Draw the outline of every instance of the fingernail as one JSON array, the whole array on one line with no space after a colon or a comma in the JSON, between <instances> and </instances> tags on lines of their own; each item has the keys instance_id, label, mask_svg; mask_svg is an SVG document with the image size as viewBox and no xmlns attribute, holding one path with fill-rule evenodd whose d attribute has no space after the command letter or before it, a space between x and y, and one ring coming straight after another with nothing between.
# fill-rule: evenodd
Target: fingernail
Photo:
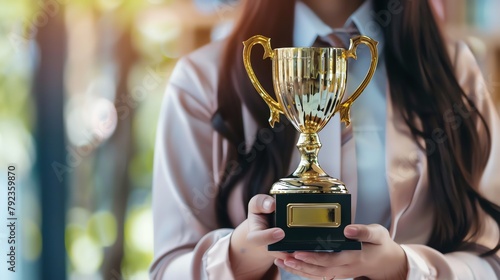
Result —
<instances>
[{"instance_id":1,"label":"fingernail","mask_svg":"<svg viewBox=\"0 0 500 280\"><path fill-rule=\"evenodd\" d=\"M281 268L284 268L285 266L283 260L279 259L275 259L274 262L275 265Z\"/></svg>"},{"instance_id":2,"label":"fingernail","mask_svg":"<svg viewBox=\"0 0 500 280\"><path fill-rule=\"evenodd\" d=\"M278 239L282 239L285 235L284 231L280 230L275 230L272 235L274 237L272 238Z\"/></svg>"},{"instance_id":3,"label":"fingernail","mask_svg":"<svg viewBox=\"0 0 500 280\"><path fill-rule=\"evenodd\" d=\"M296 254L294 257L299 260L305 261L306 260L306 256L301 254Z\"/></svg>"},{"instance_id":4,"label":"fingernail","mask_svg":"<svg viewBox=\"0 0 500 280\"><path fill-rule=\"evenodd\" d=\"M346 227L344 233L347 236L357 236L358 232L358 228L356 227Z\"/></svg>"},{"instance_id":5,"label":"fingernail","mask_svg":"<svg viewBox=\"0 0 500 280\"><path fill-rule=\"evenodd\" d=\"M263 203L263 207L265 210L269 210L271 209L272 201L272 200L268 198L269 199L265 199Z\"/></svg>"},{"instance_id":6,"label":"fingernail","mask_svg":"<svg viewBox=\"0 0 500 280\"><path fill-rule=\"evenodd\" d=\"M289 260L285 260L284 263L287 266L292 268L296 268L297 267L297 263L295 261Z\"/></svg>"}]
</instances>

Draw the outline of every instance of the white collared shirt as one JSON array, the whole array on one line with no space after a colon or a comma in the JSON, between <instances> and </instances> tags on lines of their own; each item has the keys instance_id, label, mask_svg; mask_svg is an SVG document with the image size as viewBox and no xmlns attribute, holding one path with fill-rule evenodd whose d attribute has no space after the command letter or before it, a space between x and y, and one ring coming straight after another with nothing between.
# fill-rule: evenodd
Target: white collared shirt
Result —
<instances>
[{"instance_id":1,"label":"white collared shirt","mask_svg":"<svg viewBox=\"0 0 500 280\"><path fill-rule=\"evenodd\" d=\"M334 128L326 129L320 135L323 147L319 154L320 164L332 167L332 163L324 164L325 160L334 161L333 167L326 171L332 176L342 179L350 192L357 192L357 202L353 200L353 207L357 208L353 212L354 222L363 224L378 223L386 227L390 227L390 203L386 177L385 155L386 105L387 78L383 53L384 37L381 29L373 17L372 0L367 0L349 17L344 26L346 28L354 24L362 35L366 35L379 42L378 46L379 58L377 69L373 78L367 87L351 108L351 116L353 136L355 144L355 149L345 149L350 139L340 139L341 127L338 116L334 117L327 126L334 126ZM318 36L324 36L333 32L332 28L324 23L307 5L299 1L296 6L294 32L294 46L312 46ZM370 65L370 51L366 46L360 45L357 50L358 60L348 60L348 76L346 96L350 95L363 80ZM329 149L325 147L334 142L336 147ZM350 157L356 157L355 167ZM357 172L356 178L348 178ZM334 154L323 154L324 150Z\"/></svg>"}]
</instances>

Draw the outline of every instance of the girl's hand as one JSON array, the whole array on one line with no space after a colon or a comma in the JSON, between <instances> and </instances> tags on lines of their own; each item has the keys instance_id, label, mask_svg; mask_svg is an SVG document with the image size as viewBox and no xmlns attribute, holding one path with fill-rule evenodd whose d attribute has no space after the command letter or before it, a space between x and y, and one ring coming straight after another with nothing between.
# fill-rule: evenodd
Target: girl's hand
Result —
<instances>
[{"instance_id":1,"label":"girl's hand","mask_svg":"<svg viewBox=\"0 0 500 280\"><path fill-rule=\"evenodd\" d=\"M346 251L330 253L300 252L296 252L284 258L276 258L275 264L292 273L312 279L354 278L363 276L372 279L406 279L408 269L406 256L402 248L390 238L389 233L382 225L373 224L371 225L349 225L343 230L346 237L363 242L363 246L362 250L356 251Z\"/></svg>"},{"instance_id":2,"label":"girl's hand","mask_svg":"<svg viewBox=\"0 0 500 280\"><path fill-rule=\"evenodd\" d=\"M248 215L247 219L248 223L248 228L247 241L257 247L262 246L266 246L266 252L267 250L267 245L277 242L284 238L285 234L281 228L269 228L269 222L268 224L269 215L275 211L275 200L272 196L261 194L255 196L249 201L248 210Z\"/></svg>"},{"instance_id":3,"label":"girl's hand","mask_svg":"<svg viewBox=\"0 0 500 280\"><path fill-rule=\"evenodd\" d=\"M253 197L250 201L248 207L248 216L246 220L235 229L231 237L230 250L230 258L231 266L235 279L256 279L271 278L267 276L276 273L273 263L274 259L279 258L284 259L291 255L280 252L268 252L267 245L277 242L284 238L285 234L283 230L279 228L269 228L268 218L270 214L274 212L275 208L275 200L272 196L260 194Z\"/></svg>"}]
</instances>

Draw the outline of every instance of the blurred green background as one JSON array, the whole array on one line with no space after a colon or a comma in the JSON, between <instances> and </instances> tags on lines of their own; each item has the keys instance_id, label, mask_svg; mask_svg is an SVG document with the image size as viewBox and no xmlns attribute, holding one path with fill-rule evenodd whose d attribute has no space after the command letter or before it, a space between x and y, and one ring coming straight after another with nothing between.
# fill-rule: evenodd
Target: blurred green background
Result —
<instances>
[{"instance_id":1,"label":"blurred green background","mask_svg":"<svg viewBox=\"0 0 500 280\"><path fill-rule=\"evenodd\" d=\"M153 230L151 207L151 182L156 124L163 93L170 73L178 57L210 41L215 25L231 20L234 4L212 5L201 10L188 1L150 0L49 0L45 1L23 0L16 1L0 0L0 166L5 169L0 176L3 182L7 182L7 166L16 166L17 200L17 256L16 273L8 273L3 265L8 247L4 230L0 231L2 269L0 279L148 279L148 270L153 254ZM7 215L2 206L0 213L3 222ZM0 194L2 201L6 199L6 190Z\"/></svg>"}]
</instances>

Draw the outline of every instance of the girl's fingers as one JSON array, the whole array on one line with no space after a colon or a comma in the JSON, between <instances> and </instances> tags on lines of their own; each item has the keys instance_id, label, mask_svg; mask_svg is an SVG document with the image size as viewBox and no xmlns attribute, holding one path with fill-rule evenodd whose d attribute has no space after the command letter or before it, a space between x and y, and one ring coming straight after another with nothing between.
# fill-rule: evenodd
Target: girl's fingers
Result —
<instances>
[{"instance_id":1,"label":"girl's fingers","mask_svg":"<svg viewBox=\"0 0 500 280\"><path fill-rule=\"evenodd\" d=\"M279 228L272 228L268 229L255 231L249 231L248 235L247 236L247 240L251 243L256 246L263 246L271 244L277 242L282 239L284 238L285 234L283 230Z\"/></svg>"},{"instance_id":2,"label":"girl's fingers","mask_svg":"<svg viewBox=\"0 0 500 280\"><path fill-rule=\"evenodd\" d=\"M283 239L285 234L283 230L279 228L270 228L267 220L268 216L266 216L275 210L275 202L274 198L268 195L259 194L253 197L250 201L248 207L248 231L247 240L256 246L262 246L271 244Z\"/></svg>"}]
</instances>

